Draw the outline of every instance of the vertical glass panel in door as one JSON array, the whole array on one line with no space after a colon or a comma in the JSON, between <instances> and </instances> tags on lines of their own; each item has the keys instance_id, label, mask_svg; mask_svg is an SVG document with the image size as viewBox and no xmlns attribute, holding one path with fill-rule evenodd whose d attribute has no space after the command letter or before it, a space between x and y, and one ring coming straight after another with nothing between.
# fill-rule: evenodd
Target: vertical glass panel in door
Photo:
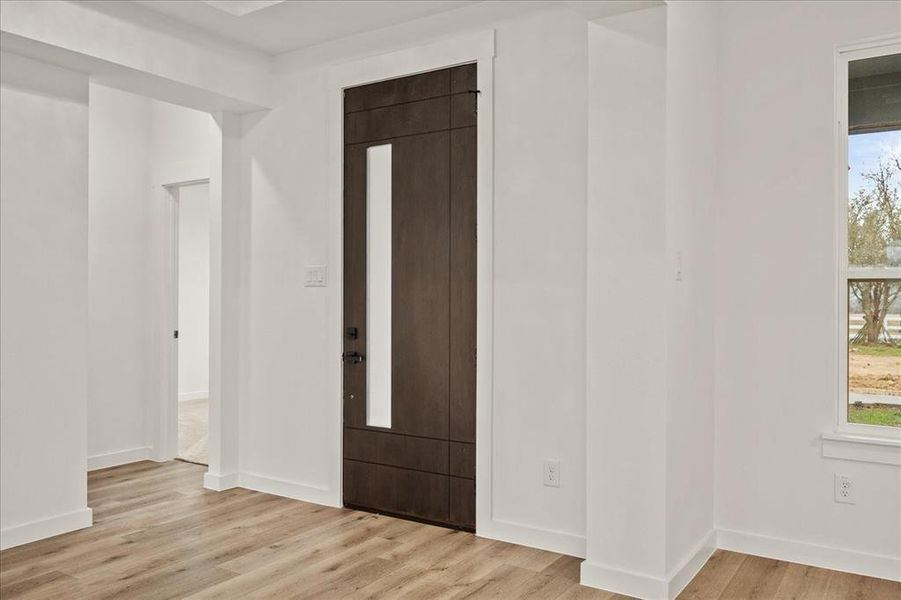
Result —
<instances>
[{"instance_id":1,"label":"vertical glass panel in door","mask_svg":"<svg viewBox=\"0 0 901 600\"><path fill-rule=\"evenodd\" d=\"M366 195L367 217L367 317L366 325L367 353L366 369L367 373L367 426L391 428L392 355L392 314L391 310L392 294L392 148L390 144L371 146L367 150L367 168Z\"/></svg>"}]
</instances>

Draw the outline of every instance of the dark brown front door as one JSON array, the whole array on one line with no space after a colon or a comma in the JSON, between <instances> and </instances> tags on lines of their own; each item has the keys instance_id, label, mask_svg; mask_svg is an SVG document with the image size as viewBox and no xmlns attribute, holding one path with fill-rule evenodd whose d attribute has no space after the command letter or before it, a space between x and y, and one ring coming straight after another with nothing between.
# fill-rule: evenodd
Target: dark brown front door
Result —
<instances>
[{"instance_id":1,"label":"dark brown front door","mask_svg":"<svg viewBox=\"0 0 901 600\"><path fill-rule=\"evenodd\" d=\"M344 505L471 530L475 528L476 248L476 65L467 65L345 90L344 103L344 325Z\"/></svg>"}]
</instances>

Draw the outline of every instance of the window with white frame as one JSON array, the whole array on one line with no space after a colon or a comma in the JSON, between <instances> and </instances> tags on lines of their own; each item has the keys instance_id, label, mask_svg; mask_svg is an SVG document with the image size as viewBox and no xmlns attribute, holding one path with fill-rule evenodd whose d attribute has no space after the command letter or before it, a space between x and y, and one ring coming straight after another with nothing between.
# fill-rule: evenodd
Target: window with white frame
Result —
<instances>
[{"instance_id":1,"label":"window with white frame","mask_svg":"<svg viewBox=\"0 0 901 600\"><path fill-rule=\"evenodd\" d=\"M841 165L847 165L847 169L839 169L839 235L840 380L839 427L851 431L901 434L901 43L894 41L841 51L838 55L837 75Z\"/></svg>"}]
</instances>

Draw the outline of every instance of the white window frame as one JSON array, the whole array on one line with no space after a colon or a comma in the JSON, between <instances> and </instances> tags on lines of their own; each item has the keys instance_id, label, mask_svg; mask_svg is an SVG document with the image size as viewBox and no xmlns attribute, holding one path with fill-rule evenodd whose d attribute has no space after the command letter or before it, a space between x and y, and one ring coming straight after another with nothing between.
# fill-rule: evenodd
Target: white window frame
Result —
<instances>
[{"instance_id":1,"label":"white window frame","mask_svg":"<svg viewBox=\"0 0 901 600\"><path fill-rule=\"evenodd\" d=\"M901 279L901 267L850 267L848 257L848 114L848 66L850 61L892 54L901 53L901 36L891 36L836 48L835 66L836 146L836 243L837 280L838 390L835 430L834 434L824 434L824 455L840 458L869 459L858 456L840 456L827 453L827 446L834 442L847 441L855 445L878 445L892 453L891 460L875 460L892 464L901 464L901 452L894 452L901 449L901 428L885 426L848 423L848 281L863 279Z\"/></svg>"}]
</instances>

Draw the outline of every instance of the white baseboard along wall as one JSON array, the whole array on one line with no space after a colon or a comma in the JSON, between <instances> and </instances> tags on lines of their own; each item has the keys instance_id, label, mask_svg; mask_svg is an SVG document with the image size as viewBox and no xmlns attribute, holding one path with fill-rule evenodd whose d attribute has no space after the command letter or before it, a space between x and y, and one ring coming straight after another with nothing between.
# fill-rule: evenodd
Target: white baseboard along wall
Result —
<instances>
[{"instance_id":1,"label":"white baseboard along wall","mask_svg":"<svg viewBox=\"0 0 901 600\"><path fill-rule=\"evenodd\" d=\"M92 510L88 508L78 510L15 526L0 530L0 551L10 548L92 526Z\"/></svg>"},{"instance_id":2,"label":"white baseboard along wall","mask_svg":"<svg viewBox=\"0 0 901 600\"><path fill-rule=\"evenodd\" d=\"M89 456L87 460L88 471L92 471L126 464L146 460L156 460L152 446L141 446L97 455Z\"/></svg>"}]
</instances>

